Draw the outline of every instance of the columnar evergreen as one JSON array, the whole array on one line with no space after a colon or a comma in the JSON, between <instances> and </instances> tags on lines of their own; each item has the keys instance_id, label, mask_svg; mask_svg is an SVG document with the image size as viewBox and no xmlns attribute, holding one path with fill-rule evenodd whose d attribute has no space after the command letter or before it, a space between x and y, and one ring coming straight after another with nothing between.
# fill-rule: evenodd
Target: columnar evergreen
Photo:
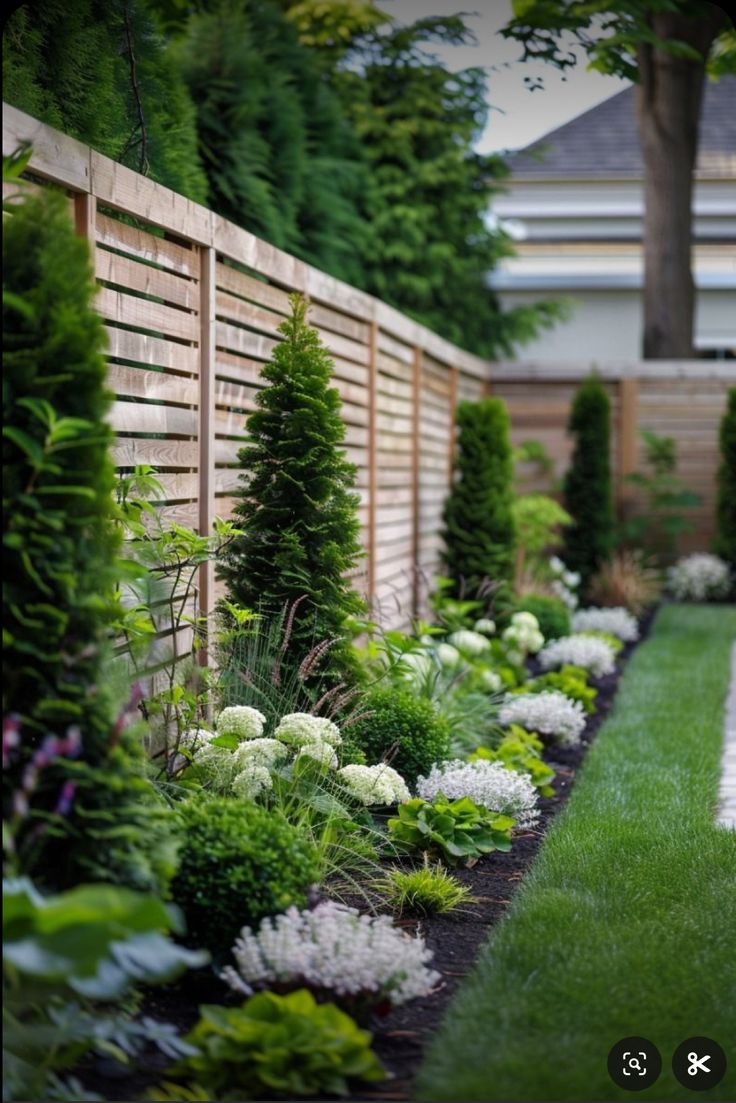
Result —
<instances>
[{"instance_id":1,"label":"columnar evergreen","mask_svg":"<svg viewBox=\"0 0 736 1103\"><path fill-rule=\"evenodd\" d=\"M564 488L565 505L574 522L565 531L565 562L570 569L581 573L583 590L602 563L608 559L612 550L614 535L614 515L610 457L610 400L598 377L592 376L583 382L576 392L568 424L568 431L575 441L571 464L565 477Z\"/></svg>"},{"instance_id":2,"label":"columnar evergreen","mask_svg":"<svg viewBox=\"0 0 736 1103\"><path fill-rule=\"evenodd\" d=\"M330 649L330 667L343 670L353 667L345 626L346 617L362 612L363 604L346 577L361 555L354 466L346 460L341 448L345 433L338 390L330 385L334 364L315 330L306 322L307 302L300 294L291 295L292 315L279 327L283 337L261 374L266 386L257 394L257 408L245 422L250 441L239 452L242 473L234 519L244 532L231 544L219 568L231 601L273 616L299 599L285 660L299 663L314 644L329 639L342 641Z\"/></svg>"},{"instance_id":3,"label":"columnar evergreen","mask_svg":"<svg viewBox=\"0 0 736 1103\"><path fill-rule=\"evenodd\" d=\"M514 550L514 529L512 513L513 460L509 434L509 416L505 405L501 399L488 398L478 402L462 401L457 408L458 444L455 479L444 509L445 571L454 581L458 590L464 587L466 593L473 594L485 579L498 583L510 582L513 572Z\"/></svg>"},{"instance_id":4,"label":"columnar evergreen","mask_svg":"<svg viewBox=\"0 0 736 1103\"><path fill-rule=\"evenodd\" d=\"M727 409L721 421L720 434L720 444L721 462L718 474L717 531L715 550L736 572L736 388L729 388Z\"/></svg>"}]
</instances>

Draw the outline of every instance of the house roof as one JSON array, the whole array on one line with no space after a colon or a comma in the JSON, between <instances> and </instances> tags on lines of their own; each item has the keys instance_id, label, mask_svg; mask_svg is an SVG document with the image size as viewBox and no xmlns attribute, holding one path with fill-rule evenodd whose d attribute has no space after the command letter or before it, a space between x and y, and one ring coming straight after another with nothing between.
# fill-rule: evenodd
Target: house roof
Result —
<instances>
[{"instance_id":1,"label":"house roof","mask_svg":"<svg viewBox=\"0 0 736 1103\"><path fill-rule=\"evenodd\" d=\"M635 114L635 89L632 85L549 133L519 152L509 156L508 163L515 180L571 179L641 179L643 171ZM699 146L696 175L701 178L726 178L736 176L736 76L723 76L718 82L706 81L702 108Z\"/></svg>"}]
</instances>

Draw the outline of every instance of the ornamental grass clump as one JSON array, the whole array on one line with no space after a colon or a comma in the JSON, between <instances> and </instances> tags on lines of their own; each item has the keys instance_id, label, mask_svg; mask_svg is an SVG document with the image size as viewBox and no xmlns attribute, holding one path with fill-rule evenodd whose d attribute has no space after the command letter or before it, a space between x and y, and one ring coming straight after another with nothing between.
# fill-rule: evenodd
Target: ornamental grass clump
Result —
<instances>
[{"instance_id":1,"label":"ornamental grass clump","mask_svg":"<svg viewBox=\"0 0 736 1103\"><path fill-rule=\"evenodd\" d=\"M679 601L701 601L722 600L729 595L731 580L728 564L716 556L706 553L696 553L681 559L668 571L668 586L674 598Z\"/></svg>"},{"instance_id":2,"label":"ornamental grass clump","mask_svg":"<svg viewBox=\"0 0 736 1103\"><path fill-rule=\"evenodd\" d=\"M320 995L326 995L348 1007L377 1007L387 1010L428 994L441 978L428 967L432 954L421 937L408 935L395 926L391 917L366 915L332 901L325 901L312 910L300 910L292 906L285 913L263 921L258 929L243 928L233 947L236 968L226 966L221 976L235 992L250 995L256 989L277 986L283 990L305 987Z\"/></svg>"},{"instance_id":3,"label":"ornamental grass clump","mask_svg":"<svg viewBox=\"0 0 736 1103\"><path fill-rule=\"evenodd\" d=\"M505 726L517 724L528 731L545 735L565 746L573 746L578 744L586 723L585 712L582 703L570 699L558 691L550 690L531 694L508 697L499 712L499 722Z\"/></svg>"},{"instance_id":4,"label":"ornamental grass clump","mask_svg":"<svg viewBox=\"0 0 736 1103\"><path fill-rule=\"evenodd\" d=\"M371 766L356 764L349 764L338 770L336 776L352 798L367 807L392 805L410 799L410 793L405 781L398 772L384 763Z\"/></svg>"},{"instance_id":5,"label":"ornamental grass clump","mask_svg":"<svg viewBox=\"0 0 736 1103\"><path fill-rule=\"evenodd\" d=\"M439 862L431 865L426 855L423 865L415 869L405 870L395 867L389 870L383 878L376 883L376 887L383 894L390 905L400 916L406 913L425 917L436 914L446 914L473 900L468 887L464 885Z\"/></svg>"},{"instance_id":6,"label":"ornamental grass clump","mask_svg":"<svg viewBox=\"0 0 736 1103\"><path fill-rule=\"evenodd\" d=\"M560 667L568 664L582 668L595 677L602 677L615 672L615 656L613 648L603 639L593 636L581 634L574 634L559 640L551 641L539 654L538 659L543 669L548 670Z\"/></svg>"},{"instance_id":7,"label":"ornamental grass clump","mask_svg":"<svg viewBox=\"0 0 736 1103\"><path fill-rule=\"evenodd\" d=\"M427 776L419 779L416 792L424 801L431 802L440 795L450 800L467 797L477 805L501 815L513 818L521 828L532 827L539 817L537 790L527 775L518 774L508 769L500 762L454 760L441 765L435 765Z\"/></svg>"},{"instance_id":8,"label":"ornamental grass clump","mask_svg":"<svg viewBox=\"0 0 736 1103\"><path fill-rule=\"evenodd\" d=\"M572 628L575 633L586 632L605 632L617 638L625 643L637 641L639 637L639 628L637 620L628 610L622 607L602 608L596 606L576 611L572 618Z\"/></svg>"}]
</instances>

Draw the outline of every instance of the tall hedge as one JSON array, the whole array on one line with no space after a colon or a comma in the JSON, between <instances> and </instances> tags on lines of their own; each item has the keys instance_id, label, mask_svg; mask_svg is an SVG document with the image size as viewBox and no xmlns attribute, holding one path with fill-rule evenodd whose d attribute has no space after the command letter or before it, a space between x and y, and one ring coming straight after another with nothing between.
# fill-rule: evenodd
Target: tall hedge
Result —
<instances>
[{"instance_id":1,"label":"tall hedge","mask_svg":"<svg viewBox=\"0 0 736 1103\"><path fill-rule=\"evenodd\" d=\"M446 574L454 580L457 592L462 590L469 595L474 594L486 578L497 583L510 583L513 571L515 533L512 512L513 459L509 433L509 416L505 405L501 399L488 398L477 402L465 401L459 403L457 411L458 434L455 478L443 512Z\"/></svg>"},{"instance_id":2,"label":"tall hedge","mask_svg":"<svg viewBox=\"0 0 736 1103\"><path fill-rule=\"evenodd\" d=\"M565 504L574 521L565 531L565 562L570 569L581 573L583 590L604 561L610 557L614 538L614 515L610 455L610 401L600 380L594 375L584 381L576 392L567 429L575 441L571 463L564 480Z\"/></svg>"},{"instance_id":3,"label":"tall hedge","mask_svg":"<svg viewBox=\"0 0 736 1103\"><path fill-rule=\"evenodd\" d=\"M363 603L347 577L361 554L354 466L346 460L342 448L345 434L339 392L331 384L333 362L315 330L306 321L307 303L300 294L291 295L292 313L279 328L283 338L260 373L266 385L257 395L257 408L246 421L249 443L238 452L242 472L234 520L244 532L230 544L218 570L225 581L229 600L272 617L300 599L285 655L286 665L297 665L317 642L337 640L323 669L348 675L356 666L346 634L346 617L363 612Z\"/></svg>"},{"instance_id":4,"label":"tall hedge","mask_svg":"<svg viewBox=\"0 0 736 1103\"><path fill-rule=\"evenodd\" d=\"M122 881L140 888L158 887L173 871L152 787L142 774L139 750L119 724L120 698L113 688L108 649L115 606L113 598L118 542L112 521L114 470L108 449L113 435L106 419L111 397L105 385L104 328L92 305L94 286L88 248L75 234L62 193L50 192L16 203L6 218L3 237L4 441L3 531L5 568L3 584L4 650L3 713L11 733L8 768L4 775L4 818L12 823L18 864L41 882L57 886L92 877Z\"/></svg>"},{"instance_id":5,"label":"tall hedge","mask_svg":"<svg viewBox=\"0 0 736 1103\"><path fill-rule=\"evenodd\" d=\"M719 436L721 459L718 475L717 520L716 552L730 564L736 572L736 387L729 389L726 411L722 418Z\"/></svg>"}]
</instances>

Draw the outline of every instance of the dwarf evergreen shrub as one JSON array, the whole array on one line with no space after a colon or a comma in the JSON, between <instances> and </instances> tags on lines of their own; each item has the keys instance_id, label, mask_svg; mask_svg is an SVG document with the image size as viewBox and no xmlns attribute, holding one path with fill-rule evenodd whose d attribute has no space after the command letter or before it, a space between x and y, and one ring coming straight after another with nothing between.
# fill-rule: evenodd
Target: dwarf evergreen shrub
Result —
<instances>
[{"instance_id":1,"label":"dwarf evergreen shrub","mask_svg":"<svg viewBox=\"0 0 736 1103\"><path fill-rule=\"evenodd\" d=\"M539 628L546 640L559 638L570 634L571 626L569 610L562 600L553 596L531 593L518 598L514 607L515 612L524 611L532 613L537 619L539 623Z\"/></svg>"},{"instance_id":2,"label":"dwarf evergreen shrub","mask_svg":"<svg viewBox=\"0 0 736 1103\"><path fill-rule=\"evenodd\" d=\"M473 596L485 579L500 583L509 583L513 572L515 534L512 512L513 458L509 435L509 419L505 404L500 399L489 398L476 402L462 401L457 409L458 443L455 479L444 509L444 530L446 574L454 581L457 593L464 587L466 595Z\"/></svg>"},{"instance_id":3,"label":"dwarf evergreen shrub","mask_svg":"<svg viewBox=\"0 0 736 1103\"><path fill-rule=\"evenodd\" d=\"M730 388L728 394L728 402L726 411L723 416L720 429L720 444L721 462L718 474L717 527L718 525L715 547L715 552L730 564L732 571L736 571L736 388Z\"/></svg>"},{"instance_id":4,"label":"dwarf evergreen shrub","mask_svg":"<svg viewBox=\"0 0 736 1103\"><path fill-rule=\"evenodd\" d=\"M230 601L275 617L288 606L291 629L285 636L284 662L298 665L316 643L336 639L322 668L342 674L353 672L357 665L346 637L345 618L363 611L363 603L346 578L361 554L357 513L358 497L353 491L356 468L345 459L341 446L346 432L340 414L341 402L338 390L330 385L333 363L317 332L306 323L307 302L299 294L291 295L292 314L279 328L284 338L260 373L266 385L257 395L258 409L247 417L248 443L238 452L243 473L234 515L244 533L231 543L219 567Z\"/></svg>"},{"instance_id":5,"label":"dwarf evergreen shrub","mask_svg":"<svg viewBox=\"0 0 736 1103\"><path fill-rule=\"evenodd\" d=\"M565 505L574 520L564 533L565 550L563 558L568 568L581 574L583 591L600 566L611 556L614 534L614 520L610 456L610 401L598 377L591 376L580 385L574 399L567 429L575 441L571 464L565 477L564 488Z\"/></svg>"},{"instance_id":6,"label":"dwarf evergreen shrub","mask_svg":"<svg viewBox=\"0 0 736 1103\"><path fill-rule=\"evenodd\" d=\"M393 768L399 772L410 785L414 784L418 776L428 773L434 763L448 758L450 749L450 730L447 721L439 715L431 701L394 688L372 690L364 700L365 717L349 728L351 737L364 752L369 763L375 763L387 756Z\"/></svg>"}]
</instances>

